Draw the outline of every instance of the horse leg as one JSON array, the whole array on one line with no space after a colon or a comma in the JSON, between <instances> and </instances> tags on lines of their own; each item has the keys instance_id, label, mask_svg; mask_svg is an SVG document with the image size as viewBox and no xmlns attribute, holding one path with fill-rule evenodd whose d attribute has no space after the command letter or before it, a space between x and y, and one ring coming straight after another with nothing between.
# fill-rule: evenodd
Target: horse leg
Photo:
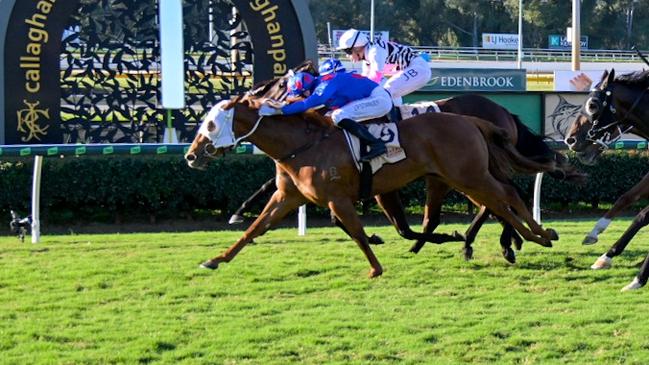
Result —
<instances>
[{"instance_id":1,"label":"horse leg","mask_svg":"<svg viewBox=\"0 0 649 365\"><path fill-rule=\"evenodd\" d=\"M649 254L645 259L642 265L638 274L633 280L633 281L622 289L622 291L636 290L641 288L646 285L649 278Z\"/></svg>"},{"instance_id":2,"label":"horse leg","mask_svg":"<svg viewBox=\"0 0 649 365\"><path fill-rule=\"evenodd\" d=\"M545 247L551 247L552 245L550 240L551 232L546 232L533 220L531 215L513 187L497 180L488 174L485 179L473 180L474 188L467 187L463 190L472 198L483 204L496 215L500 217L510 224L527 240L535 242ZM520 220L510 209L510 207L521 215L530 228L525 227Z\"/></svg>"},{"instance_id":3,"label":"horse leg","mask_svg":"<svg viewBox=\"0 0 649 365\"><path fill-rule=\"evenodd\" d=\"M328 205L331 210L347 229L351 236L363 252L370 264L371 268L368 275L371 278L376 277L381 275L383 271L381 265L368 244L367 237L365 233L361 222L355 210L353 203L348 199L343 198L329 201Z\"/></svg>"},{"instance_id":4,"label":"horse leg","mask_svg":"<svg viewBox=\"0 0 649 365\"><path fill-rule=\"evenodd\" d=\"M228 224L236 224L243 223L244 219L243 217L243 213L248 211L251 205L259 200L267 193L275 189L275 176L263 184L260 189L253 193L248 199L244 201L241 205L230 218Z\"/></svg>"},{"instance_id":5,"label":"horse leg","mask_svg":"<svg viewBox=\"0 0 649 365\"><path fill-rule=\"evenodd\" d=\"M287 194L283 191L277 190L271 197L263 211L255 221L248 228L240 239L223 253L201 264L202 268L216 269L221 262L230 262L238 253L242 249L255 238L262 235L275 224L279 222L284 216L306 202L306 200L302 195L296 194Z\"/></svg>"},{"instance_id":6,"label":"horse leg","mask_svg":"<svg viewBox=\"0 0 649 365\"><path fill-rule=\"evenodd\" d=\"M649 206L647 206L635 217L631 224L623 234L606 253L598 258L591 268L595 270L602 269L607 269L612 266L611 262L614 257L620 255L624 250L631 240L641 228L649 224Z\"/></svg>"},{"instance_id":7,"label":"horse leg","mask_svg":"<svg viewBox=\"0 0 649 365\"><path fill-rule=\"evenodd\" d=\"M438 226L440 222L441 211L443 202L446 196L451 189L446 183L439 179L428 175L425 180L426 184L426 203L424 209L424 214L422 224L423 229L422 233L424 236L417 239L417 242L410 248L410 252L417 253L421 250L426 242L432 242L427 235L435 235L433 232ZM456 231L450 235L442 234L448 241L462 241L466 240Z\"/></svg>"},{"instance_id":8,"label":"horse leg","mask_svg":"<svg viewBox=\"0 0 649 365\"><path fill-rule=\"evenodd\" d=\"M617 199L613 207L606 212L603 217L599 219L593 229L584 239L582 243L586 245L593 244L598 241L598 235L606 230L612 219L621 213L625 209L643 197L649 195L649 172L635 185L632 188Z\"/></svg>"},{"instance_id":9,"label":"horse leg","mask_svg":"<svg viewBox=\"0 0 649 365\"><path fill-rule=\"evenodd\" d=\"M410 240L421 240L423 243L428 242L439 244L454 241L460 241L463 239L453 235L430 233L429 232L419 233L412 231L408 223L402 203L399 196L398 191L396 191L375 196L377 203L382 209L387 218L395 227L399 235L404 238Z\"/></svg>"},{"instance_id":10,"label":"horse leg","mask_svg":"<svg viewBox=\"0 0 649 365\"><path fill-rule=\"evenodd\" d=\"M467 261L471 260L473 257L473 252L472 243L474 242L478 232L484 223L488 218L490 213L484 205L479 205L480 207L479 211L473 219L469 227L466 231L465 235L464 256Z\"/></svg>"},{"instance_id":11,"label":"horse leg","mask_svg":"<svg viewBox=\"0 0 649 365\"><path fill-rule=\"evenodd\" d=\"M345 232L351 238L353 238L347 229L333 213L334 212L330 212L330 214L331 222ZM379 236L375 234L370 235L372 236L367 236L368 243L373 245L377 245L384 244L384 243L383 239Z\"/></svg>"},{"instance_id":12,"label":"horse leg","mask_svg":"<svg viewBox=\"0 0 649 365\"><path fill-rule=\"evenodd\" d=\"M499 219L503 227L503 230L500 237L500 243L502 250L502 255L509 263L514 264L516 261L516 256L514 251L512 248L512 242L514 239L514 234L516 234L512 226L506 222L501 219Z\"/></svg>"}]
</instances>

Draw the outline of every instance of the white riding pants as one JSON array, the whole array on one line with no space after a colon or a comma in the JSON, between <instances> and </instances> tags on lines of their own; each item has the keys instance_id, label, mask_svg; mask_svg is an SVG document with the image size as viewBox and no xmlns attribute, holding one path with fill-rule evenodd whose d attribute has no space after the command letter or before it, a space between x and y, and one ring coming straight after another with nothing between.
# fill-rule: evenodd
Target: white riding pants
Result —
<instances>
[{"instance_id":1,"label":"white riding pants","mask_svg":"<svg viewBox=\"0 0 649 365\"><path fill-rule=\"evenodd\" d=\"M410 65L406 68L396 73L385 82L384 85L385 89L389 91L392 97L395 106L402 106L402 97L425 86L430 80L432 75L430 65L420 56L419 56L411 60Z\"/></svg>"},{"instance_id":2,"label":"white riding pants","mask_svg":"<svg viewBox=\"0 0 649 365\"><path fill-rule=\"evenodd\" d=\"M389 113L392 108L392 100L389 93L382 86L377 86L368 97L351 102L332 112L331 117L336 125L344 119L351 119L358 122L375 118L381 117Z\"/></svg>"}]
</instances>

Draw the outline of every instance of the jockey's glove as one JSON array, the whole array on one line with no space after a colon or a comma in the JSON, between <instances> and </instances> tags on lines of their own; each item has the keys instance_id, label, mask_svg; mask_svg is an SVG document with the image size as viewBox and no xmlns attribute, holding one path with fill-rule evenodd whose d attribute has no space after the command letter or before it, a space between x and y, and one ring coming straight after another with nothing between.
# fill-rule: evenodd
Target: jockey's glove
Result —
<instances>
[{"instance_id":1,"label":"jockey's glove","mask_svg":"<svg viewBox=\"0 0 649 365\"><path fill-rule=\"evenodd\" d=\"M278 109L271 106L267 104L262 104L259 110L259 116L270 116L282 114L282 113L281 109Z\"/></svg>"}]
</instances>

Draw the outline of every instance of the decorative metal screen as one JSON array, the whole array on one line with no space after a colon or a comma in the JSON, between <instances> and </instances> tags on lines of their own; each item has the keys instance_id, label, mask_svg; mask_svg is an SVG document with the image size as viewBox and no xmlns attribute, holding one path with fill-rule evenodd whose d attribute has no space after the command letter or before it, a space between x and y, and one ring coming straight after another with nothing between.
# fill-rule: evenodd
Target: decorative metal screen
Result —
<instances>
[{"instance_id":1,"label":"decorative metal screen","mask_svg":"<svg viewBox=\"0 0 649 365\"><path fill-rule=\"evenodd\" d=\"M160 81L160 53L157 0L81 0L77 13L71 17L63 37L61 59L61 115L64 143L144 143L161 142L166 124L166 111L161 108ZM180 133L180 142L192 141L197 124L213 104L229 95L241 93L251 86L252 46L246 28L231 2L224 0L183 0L186 108L173 112L173 125Z\"/></svg>"}]
</instances>

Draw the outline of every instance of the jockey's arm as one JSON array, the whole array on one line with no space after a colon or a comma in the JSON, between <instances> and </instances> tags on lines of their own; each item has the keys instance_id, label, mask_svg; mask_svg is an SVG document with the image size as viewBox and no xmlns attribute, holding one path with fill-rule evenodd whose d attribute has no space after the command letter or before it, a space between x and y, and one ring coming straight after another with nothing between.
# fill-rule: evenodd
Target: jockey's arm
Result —
<instances>
[{"instance_id":1,"label":"jockey's arm","mask_svg":"<svg viewBox=\"0 0 649 365\"><path fill-rule=\"evenodd\" d=\"M368 67L367 72L364 76L380 84L383 77L383 71L387 57L387 52L382 48L375 46L371 46L367 51L366 58L369 64Z\"/></svg>"},{"instance_id":2,"label":"jockey's arm","mask_svg":"<svg viewBox=\"0 0 649 365\"><path fill-rule=\"evenodd\" d=\"M326 101L331 98L335 92L335 88L330 85L326 85L322 90L316 90L312 95L305 99L287 105L281 108L282 114L297 114L302 113L309 109L321 106L322 105L326 105Z\"/></svg>"}]
</instances>

